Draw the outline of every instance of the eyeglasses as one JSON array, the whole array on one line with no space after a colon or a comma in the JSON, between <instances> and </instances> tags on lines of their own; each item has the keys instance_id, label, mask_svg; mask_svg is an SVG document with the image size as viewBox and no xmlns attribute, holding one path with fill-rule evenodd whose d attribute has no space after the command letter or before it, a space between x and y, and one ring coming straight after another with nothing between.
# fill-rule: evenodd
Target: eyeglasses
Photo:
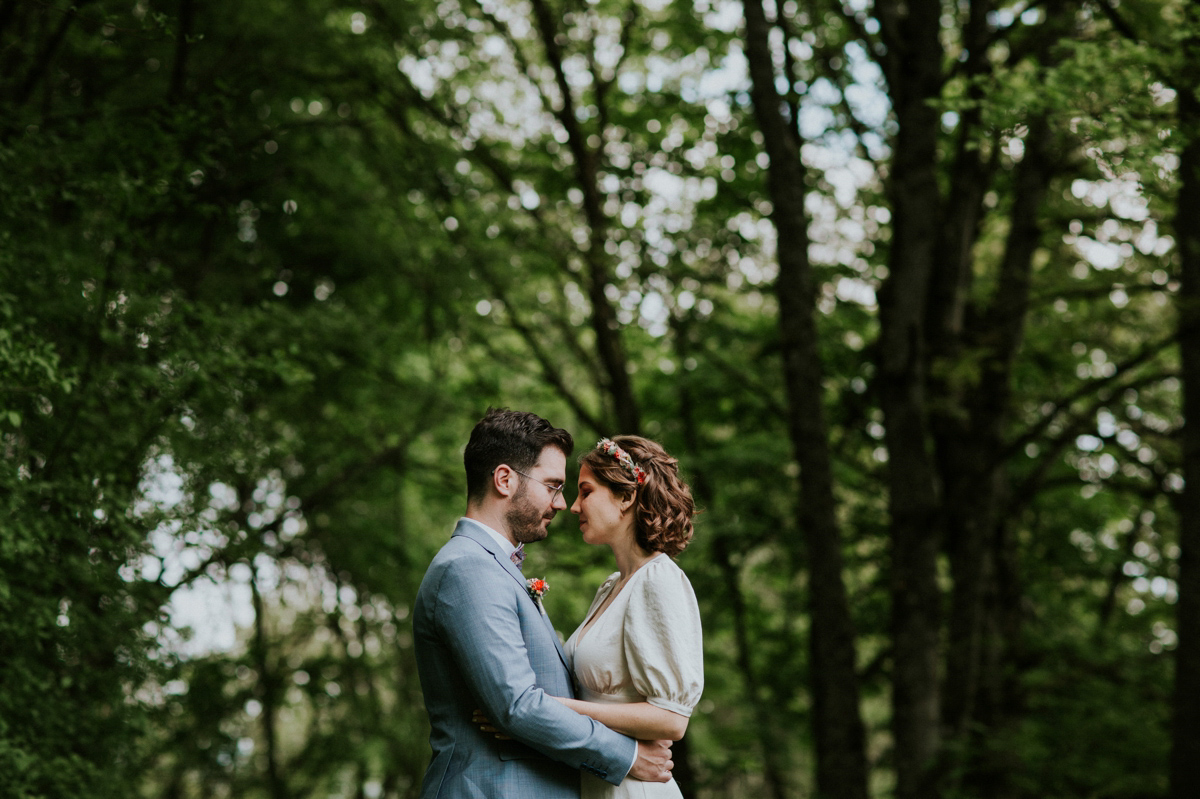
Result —
<instances>
[{"instance_id":1,"label":"eyeglasses","mask_svg":"<svg viewBox=\"0 0 1200 799\"><path fill-rule=\"evenodd\" d=\"M555 485L548 484L514 468L510 467L514 472L534 481L541 484L552 491L551 503L553 504L562 493L565 488L565 484Z\"/></svg>"}]
</instances>

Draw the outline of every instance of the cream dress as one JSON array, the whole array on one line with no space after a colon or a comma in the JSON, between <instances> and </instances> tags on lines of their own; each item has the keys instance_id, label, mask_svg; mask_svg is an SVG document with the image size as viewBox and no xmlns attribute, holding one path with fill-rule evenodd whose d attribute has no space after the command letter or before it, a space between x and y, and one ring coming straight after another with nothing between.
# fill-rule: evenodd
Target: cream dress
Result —
<instances>
[{"instance_id":1,"label":"cream dress","mask_svg":"<svg viewBox=\"0 0 1200 799\"><path fill-rule=\"evenodd\" d=\"M703 690L703 667L701 623L695 594L684 572L667 555L659 554L638 569L612 602L581 636L584 626L618 583L619 573L612 574L599 589L581 626L570 636L564 648L579 686L578 699L595 702L630 703L645 702L689 717ZM582 799L665 799L682 796L674 780L666 783L643 782L629 777L617 787L583 771L581 789Z\"/></svg>"}]
</instances>

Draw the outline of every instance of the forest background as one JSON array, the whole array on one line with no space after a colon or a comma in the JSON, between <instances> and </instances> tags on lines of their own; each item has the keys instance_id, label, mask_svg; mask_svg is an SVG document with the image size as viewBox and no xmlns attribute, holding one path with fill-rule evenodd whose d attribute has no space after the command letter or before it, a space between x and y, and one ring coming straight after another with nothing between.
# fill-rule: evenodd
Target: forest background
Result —
<instances>
[{"instance_id":1,"label":"forest background","mask_svg":"<svg viewBox=\"0 0 1200 799\"><path fill-rule=\"evenodd\" d=\"M572 430L581 446L614 432L650 435L678 456L702 508L694 544L680 557L703 605L707 679L704 698L676 752L676 777L690 797L1200 797L1200 550L1200 385L1200 102L1200 4L1183 0L744 0L261 0L257 2L0 0L0 794L9 797L228 797L274 799L415 797L428 756L426 720L413 664L409 609L424 568L464 507L461 447L488 405L533 410ZM569 633L609 567L564 514L528 562L549 578L549 615Z\"/></svg>"}]
</instances>

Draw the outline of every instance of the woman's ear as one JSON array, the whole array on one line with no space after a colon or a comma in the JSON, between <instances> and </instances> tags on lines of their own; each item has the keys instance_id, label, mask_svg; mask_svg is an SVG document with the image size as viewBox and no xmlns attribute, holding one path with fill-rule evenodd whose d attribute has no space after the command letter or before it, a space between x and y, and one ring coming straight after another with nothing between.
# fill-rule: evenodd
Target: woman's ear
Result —
<instances>
[{"instance_id":1,"label":"woman's ear","mask_svg":"<svg viewBox=\"0 0 1200 799\"><path fill-rule=\"evenodd\" d=\"M634 505L636 501L636 491L630 491L619 499L619 508L622 514L628 512Z\"/></svg>"}]
</instances>

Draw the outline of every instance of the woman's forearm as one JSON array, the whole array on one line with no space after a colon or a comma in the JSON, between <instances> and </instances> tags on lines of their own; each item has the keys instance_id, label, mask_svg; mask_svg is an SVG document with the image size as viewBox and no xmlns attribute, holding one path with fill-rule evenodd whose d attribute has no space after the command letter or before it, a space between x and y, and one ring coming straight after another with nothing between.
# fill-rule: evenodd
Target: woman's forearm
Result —
<instances>
[{"instance_id":1,"label":"woman's forearm","mask_svg":"<svg viewBox=\"0 0 1200 799\"><path fill-rule=\"evenodd\" d=\"M629 703L597 703L559 697L552 697L576 712L587 716L617 732L642 740L680 740L687 728L688 718L677 713L657 707L647 702Z\"/></svg>"}]
</instances>

